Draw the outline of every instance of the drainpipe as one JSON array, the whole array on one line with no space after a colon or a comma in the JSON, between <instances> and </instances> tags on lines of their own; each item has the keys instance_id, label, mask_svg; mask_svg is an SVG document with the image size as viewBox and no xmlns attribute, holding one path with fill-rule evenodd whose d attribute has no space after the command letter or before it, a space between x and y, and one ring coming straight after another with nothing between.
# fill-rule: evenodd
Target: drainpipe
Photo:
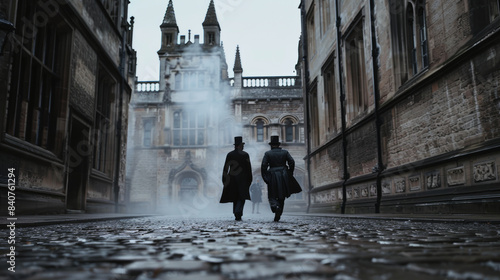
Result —
<instances>
[{"instance_id":1,"label":"drainpipe","mask_svg":"<svg viewBox=\"0 0 500 280\"><path fill-rule=\"evenodd\" d=\"M381 129L382 120L381 119L379 109L380 96L379 81L378 58L379 60L379 49L377 45L376 31L375 20L375 7L374 0L370 0L370 8L371 30L372 59L373 77L373 84L375 103L376 134L377 148L377 165L373 171L377 173L377 177L376 181L377 187L377 200L375 206L375 213L380 213L380 208L382 193L381 174L384 169L382 154Z\"/></svg>"},{"instance_id":2,"label":"drainpipe","mask_svg":"<svg viewBox=\"0 0 500 280\"><path fill-rule=\"evenodd\" d=\"M308 193L308 204L306 212L309 213L311 202L311 194L312 186L311 181L310 156L311 152L310 135L310 116L309 112L310 108L309 103L309 72L308 57L307 24L307 17L306 12L305 1L301 1L300 7L301 11L301 18L302 40L302 58L304 73L303 94L305 101L305 115L306 121L307 135L306 139L307 153L306 159L307 163Z\"/></svg>"},{"instance_id":3,"label":"drainpipe","mask_svg":"<svg viewBox=\"0 0 500 280\"><path fill-rule=\"evenodd\" d=\"M338 55L339 81L340 96L341 110L341 122L342 126L341 130L342 138L343 160L343 177L344 181L342 186L342 190L343 196L341 208L341 213L345 215L346 201L347 203L346 187L346 183L349 178L348 168L347 161L347 139L345 134L346 130L346 118L345 99L345 95L343 79L342 49L341 38L342 40L341 27L341 19L339 9L339 0L336 0L336 17L337 39L337 51Z\"/></svg>"}]
</instances>

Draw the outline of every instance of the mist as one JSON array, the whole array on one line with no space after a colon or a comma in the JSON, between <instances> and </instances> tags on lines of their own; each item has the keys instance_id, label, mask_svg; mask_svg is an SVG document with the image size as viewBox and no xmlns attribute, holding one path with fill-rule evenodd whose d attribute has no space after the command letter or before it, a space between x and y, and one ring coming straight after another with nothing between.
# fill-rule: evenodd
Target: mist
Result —
<instances>
[{"instance_id":1,"label":"mist","mask_svg":"<svg viewBox=\"0 0 500 280\"><path fill-rule=\"evenodd\" d=\"M242 125L241 115L236 110L232 100L238 92L231 87L227 72L224 48L220 46L208 47L199 42L199 37L195 35L195 41L191 42L190 34L186 43L181 39L181 54L160 55L160 82L139 83L130 104L129 115L127 166L128 207L130 212L142 212L189 217L232 215L232 203L219 204L223 187L222 180L222 172L226 154L234 149L234 136L243 136L243 140L250 138ZM260 175L260 163L264 153L269 148L264 145L253 145L247 141L244 150L249 153L254 173L254 182ZM251 202L247 201L244 213L251 213ZM150 146L148 140L148 133L151 133Z\"/></svg>"}]
</instances>

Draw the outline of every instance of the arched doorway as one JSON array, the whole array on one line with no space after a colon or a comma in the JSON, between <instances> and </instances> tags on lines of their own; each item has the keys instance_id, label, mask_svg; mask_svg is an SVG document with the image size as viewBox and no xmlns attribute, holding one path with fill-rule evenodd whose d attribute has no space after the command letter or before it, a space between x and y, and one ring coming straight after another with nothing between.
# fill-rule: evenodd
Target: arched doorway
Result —
<instances>
[{"instance_id":1,"label":"arched doorway","mask_svg":"<svg viewBox=\"0 0 500 280\"><path fill-rule=\"evenodd\" d=\"M186 204L192 205L193 203L193 199L197 196L199 187L199 183L195 176L194 177L191 173L180 178L179 186L178 197L179 202Z\"/></svg>"}]
</instances>

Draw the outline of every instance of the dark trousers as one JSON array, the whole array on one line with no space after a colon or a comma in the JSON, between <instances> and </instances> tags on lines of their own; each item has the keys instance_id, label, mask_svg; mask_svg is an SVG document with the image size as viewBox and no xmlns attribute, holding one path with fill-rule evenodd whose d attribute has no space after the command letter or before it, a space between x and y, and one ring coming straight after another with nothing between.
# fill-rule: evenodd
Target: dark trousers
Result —
<instances>
[{"instance_id":1,"label":"dark trousers","mask_svg":"<svg viewBox=\"0 0 500 280\"><path fill-rule=\"evenodd\" d=\"M269 201L271 209L272 212L280 215L282 214L284 207L284 203L285 199L273 198L269 198Z\"/></svg>"},{"instance_id":2,"label":"dark trousers","mask_svg":"<svg viewBox=\"0 0 500 280\"><path fill-rule=\"evenodd\" d=\"M233 213L236 215L234 216L239 215L241 217L243 214L243 210L245 202L245 200L238 200L233 202Z\"/></svg>"}]
</instances>

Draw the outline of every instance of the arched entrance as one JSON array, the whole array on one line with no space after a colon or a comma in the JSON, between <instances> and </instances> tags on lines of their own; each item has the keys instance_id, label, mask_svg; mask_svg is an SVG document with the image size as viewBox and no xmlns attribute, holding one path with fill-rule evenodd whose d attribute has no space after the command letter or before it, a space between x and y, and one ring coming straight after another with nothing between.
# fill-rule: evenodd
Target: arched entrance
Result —
<instances>
[{"instance_id":1,"label":"arched entrance","mask_svg":"<svg viewBox=\"0 0 500 280\"><path fill-rule=\"evenodd\" d=\"M184 175L180 180L178 195L179 202L188 204L192 205L193 199L198 193L199 185L199 183L195 177L191 175Z\"/></svg>"}]
</instances>

